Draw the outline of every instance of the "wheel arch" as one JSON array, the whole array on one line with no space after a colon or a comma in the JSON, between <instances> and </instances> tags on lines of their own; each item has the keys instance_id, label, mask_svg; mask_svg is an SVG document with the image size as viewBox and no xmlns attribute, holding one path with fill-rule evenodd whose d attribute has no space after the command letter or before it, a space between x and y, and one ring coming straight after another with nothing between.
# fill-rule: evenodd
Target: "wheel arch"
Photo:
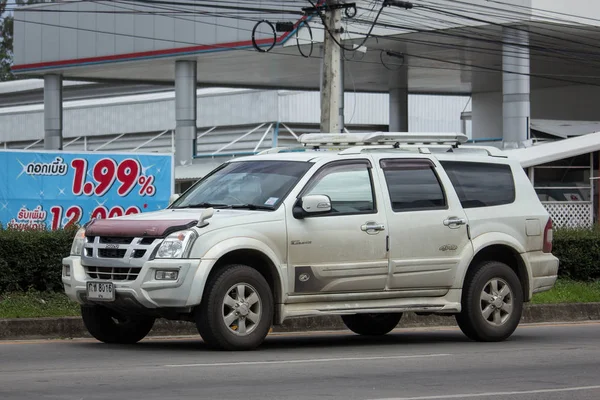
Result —
<instances>
[{"instance_id":1,"label":"wheel arch","mask_svg":"<svg viewBox=\"0 0 600 400\"><path fill-rule=\"evenodd\" d=\"M476 273L481 265L487 261L496 261L501 262L509 266L516 274L522 286L523 299L526 303L531 300L530 282L530 278L526 262L517 249L509 244L505 243L494 243L480 248L476 251L466 270L463 280L465 282Z\"/></svg>"},{"instance_id":2,"label":"wheel arch","mask_svg":"<svg viewBox=\"0 0 600 400\"><path fill-rule=\"evenodd\" d=\"M272 259L263 252L259 250L251 248L242 248L229 251L224 254L216 261L207 278L207 282L220 270L226 266L232 264L243 264L257 270L265 279L268 283L274 296L274 304L279 304L283 298L282 287L282 282L280 274Z\"/></svg>"},{"instance_id":3,"label":"wheel arch","mask_svg":"<svg viewBox=\"0 0 600 400\"><path fill-rule=\"evenodd\" d=\"M229 241L221 242L206 253L202 261L207 267L201 268L194 284L197 286L188 300L188 304L193 305L198 305L203 301L205 293L205 286L215 274L227 265L234 264L244 264L256 270L264 277L272 291L275 312L274 321L279 321L280 308L278 304L282 303L285 293L285 278L279 268L280 264L279 259L273 250L261 242L250 238L236 238L235 241Z\"/></svg>"}]
</instances>

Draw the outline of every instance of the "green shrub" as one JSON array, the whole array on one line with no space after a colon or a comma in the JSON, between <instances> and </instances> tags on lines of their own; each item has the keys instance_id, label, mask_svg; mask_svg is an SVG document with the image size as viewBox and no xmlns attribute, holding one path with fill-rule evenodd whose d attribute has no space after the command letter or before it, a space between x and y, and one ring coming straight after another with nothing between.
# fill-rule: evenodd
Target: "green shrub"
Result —
<instances>
[{"instance_id":1,"label":"green shrub","mask_svg":"<svg viewBox=\"0 0 600 400\"><path fill-rule=\"evenodd\" d=\"M4 230L0 228L0 293L15 291L25 292L30 290L63 292L61 279L62 259L69 255L71 244L75 233L75 229L52 231L28 231ZM553 254L559 258L560 262L559 275L573 280L588 281L600 279L600 226L593 229L556 229L554 233Z\"/></svg>"},{"instance_id":2,"label":"green shrub","mask_svg":"<svg viewBox=\"0 0 600 400\"><path fill-rule=\"evenodd\" d=\"M71 245L75 233L75 229L52 231L21 231L0 229L0 293L11 291L26 291L30 290L45 291L62 291L61 275L62 271L62 259L69 255Z\"/></svg>"},{"instance_id":3,"label":"green shrub","mask_svg":"<svg viewBox=\"0 0 600 400\"><path fill-rule=\"evenodd\" d=\"M587 281L600 279L600 228L594 226L594 229L556 229L554 233L553 248L553 254L560 259L559 276L581 281Z\"/></svg>"}]
</instances>

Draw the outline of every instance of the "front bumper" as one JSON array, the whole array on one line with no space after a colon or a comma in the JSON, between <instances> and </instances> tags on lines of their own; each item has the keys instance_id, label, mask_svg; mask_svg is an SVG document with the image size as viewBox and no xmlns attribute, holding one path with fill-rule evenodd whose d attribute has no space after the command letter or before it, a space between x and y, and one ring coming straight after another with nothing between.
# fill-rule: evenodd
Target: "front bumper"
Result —
<instances>
[{"instance_id":1,"label":"front bumper","mask_svg":"<svg viewBox=\"0 0 600 400\"><path fill-rule=\"evenodd\" d=\"M115 289L115 301L152 309L159 308L176 308L191 307L198 304L198 288L193 282L205 282L209 269L209 263L196 259L164 259L148 261L143 266L135 280L127 281L116 280L112 281L93 279L87 275L84 267L81 263L81 257L72 256L63 259L63 273L62 280L65 292L69 298L81 304L87 303L86 286L87 281L113 282ZM155 270L179 270L178 279L171 281L155 280ZM70 276L65 276L65 266L70 270Z\"/></svg>"}]
</instances>

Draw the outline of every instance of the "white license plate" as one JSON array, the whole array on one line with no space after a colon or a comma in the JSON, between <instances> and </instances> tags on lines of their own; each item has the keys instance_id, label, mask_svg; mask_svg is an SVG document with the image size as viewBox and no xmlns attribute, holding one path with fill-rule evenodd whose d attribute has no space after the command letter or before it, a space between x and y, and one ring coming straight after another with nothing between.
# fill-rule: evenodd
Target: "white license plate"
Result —
<instances>
[{"instance_id":1,"label":"white license plate","mask_svg":"<svg viewBox=\"0 0 600 400\"><path fill-rule=\"evenodd\" d=\"M110 301L115 301L115 295L114 286L112 282L87 282L87 297L89 300Z\"/></svg>"}]
</instances>

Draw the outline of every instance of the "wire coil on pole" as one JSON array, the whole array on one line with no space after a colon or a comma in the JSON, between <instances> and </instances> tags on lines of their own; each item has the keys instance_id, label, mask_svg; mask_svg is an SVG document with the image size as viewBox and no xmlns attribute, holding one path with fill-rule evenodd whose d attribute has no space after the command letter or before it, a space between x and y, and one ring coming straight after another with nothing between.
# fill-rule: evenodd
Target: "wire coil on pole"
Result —
<instances>
[{"instance_id":1,"label":"wire coil on pole","mask_svg":"<svg viewBox=\"0 0 600 400\"><path fill-rule=\"evenodd\" d=\"M275 45L277 41L277 37L276 30L272 23L270 21L266 20L262 20L257 22L254 26L252 30L252 44L253 46L257 51L265 53L270 51ZM269 47L266 49L262 49L258 44L255 37L257 28L264 23L268 24L272 31L273 36L273 40Z\"/></svg>"},{"instance_id":2,"label":"wire coil on pole","mask_svg":"<svg viewBox=\"0 0 600 400\"><path fill-rule=\"evenodd\" d=\"M314 46L313 36L312 29L309 24L309 23L304 20L302 20L298 25L297 29L296 30L296 43L299 53L305 58L310 58L313 52ZM310 50L308 54L309 55L305 55L301 48L299 40L298 33L302 24L306 25L308 29L309 34L310 38Z\"/></svg>"}]
</instances>

